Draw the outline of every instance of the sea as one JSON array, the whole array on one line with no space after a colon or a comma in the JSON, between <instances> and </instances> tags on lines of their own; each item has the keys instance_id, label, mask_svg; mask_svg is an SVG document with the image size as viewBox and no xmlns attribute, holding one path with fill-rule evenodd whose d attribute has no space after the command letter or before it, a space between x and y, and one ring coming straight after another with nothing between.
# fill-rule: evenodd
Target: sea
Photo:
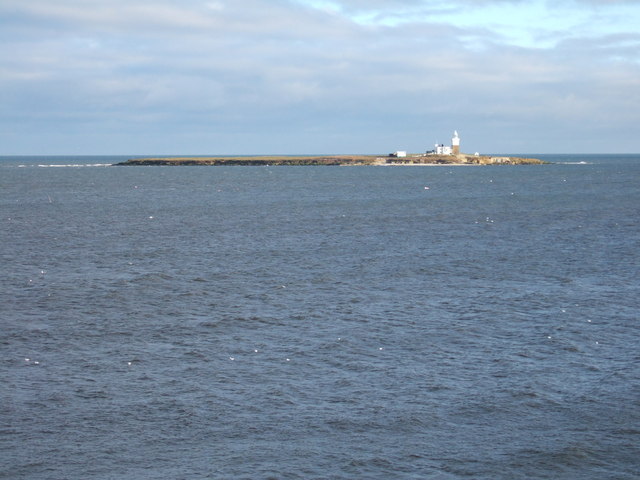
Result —
<instances>
[{"instance_id":1,"label":"sea","mask_svg":"<svg viewBox=\"0 0 640 480\"><path fill-rule=\"evenodd\" d=\"M553 162L543 166L374 166L348 167L278 166L174 166L114 167L128 157L49 156L0 157L0 478L13 480L320 479L510 480L527 479L640 479L640 155L529 155Z\"/></svg>"}]
</instances>

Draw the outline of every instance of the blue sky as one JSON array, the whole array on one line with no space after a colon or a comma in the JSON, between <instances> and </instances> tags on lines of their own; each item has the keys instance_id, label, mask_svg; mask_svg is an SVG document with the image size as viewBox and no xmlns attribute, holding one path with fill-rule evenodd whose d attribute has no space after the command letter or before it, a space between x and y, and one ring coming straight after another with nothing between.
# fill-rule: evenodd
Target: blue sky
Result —
<instances>
[{"instance_id":1,"label":"blue sky","mask_svg":"<svg viewBox=\"0 0 640 480\"><path fill-rule=\"evenodd\" d=\"M0 155L35 154L172 154L385 153L397 150L425 151L437 142L448 143L454 128L460 132L462 151L505 153L640 153L640 0L450 0L40 0L1 0L0 5Z\"/></svg>"}]
</instances>

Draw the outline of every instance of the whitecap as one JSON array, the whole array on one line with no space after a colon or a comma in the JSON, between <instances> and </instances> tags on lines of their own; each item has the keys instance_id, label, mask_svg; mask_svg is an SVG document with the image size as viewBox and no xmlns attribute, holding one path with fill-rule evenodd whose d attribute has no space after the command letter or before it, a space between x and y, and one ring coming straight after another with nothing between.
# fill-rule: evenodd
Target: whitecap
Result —
<instances>
[{"instance_id":1,"label":"whitecap","mask_svg":"<svg viewBox=\"0 0 640 480\"><path fill-rule=\"evenodd\" d=\"M38 164L38 167L45 168L67 168L72 167L70 168L93 167L108 167L114 165L109 163L97 163L95 164Z\"/></svg>"}]
</instances>

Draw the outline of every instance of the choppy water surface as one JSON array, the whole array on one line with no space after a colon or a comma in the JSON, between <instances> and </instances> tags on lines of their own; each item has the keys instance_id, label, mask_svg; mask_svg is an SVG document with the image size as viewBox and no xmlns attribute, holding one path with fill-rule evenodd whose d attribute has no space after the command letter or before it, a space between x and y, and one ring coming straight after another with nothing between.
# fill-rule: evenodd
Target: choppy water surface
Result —
<instances>
[{"instance_id":1,"label":"choppy water surface","mask_svg":"<svg viewBox=\"0 0 640 480\"><path fill-rule=\"evenodd\" d=\"M640 156L549 156L557 165L507 167L100 167L122 158L5 158L0 161L0 248L1 448L0 477L10 479L268 479L636 479L640 454L639 290L640 204Z\"/></svg>"}]
</instances>

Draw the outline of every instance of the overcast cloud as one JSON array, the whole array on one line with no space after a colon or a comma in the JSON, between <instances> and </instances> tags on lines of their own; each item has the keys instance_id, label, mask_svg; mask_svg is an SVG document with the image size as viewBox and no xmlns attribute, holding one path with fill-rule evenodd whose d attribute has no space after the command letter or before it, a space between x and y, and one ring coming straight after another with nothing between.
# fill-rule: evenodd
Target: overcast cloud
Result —
<instances>
[{"instance_id":1,"label":"overcast cloud","mask_svg":"<svg viewBox=\"0 0 640 480\"><path fill-rule=\"evenodd\" d=\"M0 5L0 154L238 154L281 153L385 153L395 150L425 151L436 142L448 142L454 129L460 131L464 151L516 153L574 152L640 152L640 0L580 0L561 2L506 0L85 0L1 0Z\"/></svg>"}]
</instances>

